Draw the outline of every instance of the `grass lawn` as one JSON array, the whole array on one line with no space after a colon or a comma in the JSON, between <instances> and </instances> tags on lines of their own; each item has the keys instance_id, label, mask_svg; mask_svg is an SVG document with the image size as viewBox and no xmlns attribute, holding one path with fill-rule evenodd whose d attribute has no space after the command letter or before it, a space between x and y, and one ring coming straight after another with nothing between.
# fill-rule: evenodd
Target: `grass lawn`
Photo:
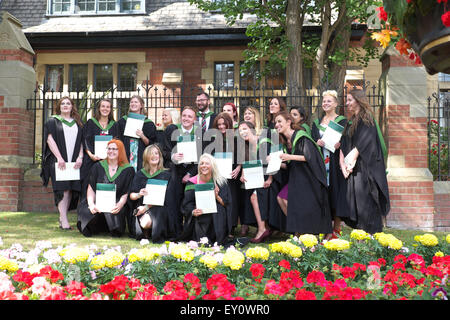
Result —
<instances>
[{"instance_id":1,"label":"grass lawn","mask_svg":"<svg viewBox=\"0 0 450 320\"><path fill-rule=\"evenodd\" d=\"M75 212L70 212L68 216L73 230L60 230L58 222L58 216L57 212L49 213L23 212L0 212L0 234L3 244L0 248L4 249L9 247L15 243L20 243L24 248L24 250L32 250L35 246L35 242L42 240L50 240L55 248L59 245L64 246L75 243L77 245L83 247L87 245L94 244L101 248L105 246L109 247L120 246L123 252L128 252L131 248L140 247L139 242L131 238L126 235L120 238L113 238L106 234L102 235L98 235L88 238L83 236L76 228L76 224L77 216ZM406 247L413 244L415 235L425 233L424 231L418 230L404 230L385 228L384 232L392 234L402 241ZM272 236L267 243L286 240L290 235L278 233ZM440 241L448 233L440 232L431 232L437 236ZM250 226L250 232L248 236L253 237L257 229ZM348 234L352 231L349 227L343 227L343 233ZM238 234L240 227L238 227L236 233Z\"/></svg>"}]
</instances>

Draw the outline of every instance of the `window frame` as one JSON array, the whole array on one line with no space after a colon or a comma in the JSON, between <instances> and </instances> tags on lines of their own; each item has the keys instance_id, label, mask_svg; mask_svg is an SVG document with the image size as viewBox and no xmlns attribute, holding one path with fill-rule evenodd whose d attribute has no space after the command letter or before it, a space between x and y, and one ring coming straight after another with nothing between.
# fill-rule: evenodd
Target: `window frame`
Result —
<instances>
[{"instance_id":1,"label":"window frame","mask_svg":"<svg viewBox=\"0 0 450 320\"><path fill-rule=\"evenodd\" d=\"M214 78L213 80L214 82L214 86L215 90L232 90L234 89L236 85L234 77L234 74L236 70L236 65L234 61L215 61L214 64L213 74ZM232 80L233 78L233 84L231 87L228 85L222 87L217 85L217 81L218 81L216 73L216 66L218 65L220 64L225 65L223 64L233 65L233 75Z\"/></svg>"},{"instance_id":2,"label":"window frame","mask_svg":"<svg viewBox=\"0 0 450 320\"><path fill-rule=\"evenodd\" d=\"M54 12L53 6L55 1L65 1L63 0L47 0L47 7L46 16L79 16L102 15L121 15L138 14L142 14L146 12L146 0L133 0L136 1L140 1L140 10L123 10L123 1L127 0L115 0L115 10L99 10L99 0L95 0L95 9L92 11L83 11L77 10L78 6L78 0L70 0L70 5L68 11Z\"/></svg>"}]
</instances>

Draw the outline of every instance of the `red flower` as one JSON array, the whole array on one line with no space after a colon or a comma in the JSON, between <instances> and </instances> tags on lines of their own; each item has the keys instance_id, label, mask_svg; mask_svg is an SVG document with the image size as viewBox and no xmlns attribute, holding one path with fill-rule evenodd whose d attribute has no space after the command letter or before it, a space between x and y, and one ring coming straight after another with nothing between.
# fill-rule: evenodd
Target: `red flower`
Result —
<instances>
[{"instance_id":1,"label":"red flower","mask_svg":"<svg viewBox=\"0 0 450 320\"><path fill-rule=\"evenodd\" d=\"M262 264L255 263L251 265L250 269L249 269L252 274L252 278L253 277L255 281L260 283L264 275L266 269L265 268Z\"/></svg>"},{"instance_id":2,"label":"red flower","mask_svg":"<svg viewBox=\"0 0 450 320\"><path fill-rule=\"evenodd\" d=\"M292 269L291 268L291 267L290 263L286 260L282 260L279 262L279 266L288 270Z\"/></svg>"},{"instance_id":3,"label":"red flower","mask_svg":"<svg viewBox=\"0 0 450 320\"><path fill-rule=\"evenodd\" d=\"M445 27L450 27L450 11L448 11L441 16L442 23L443 23Z\"/></svg>"},{"instance_id":4,"label":"red flower","mask_svg":"<svg viewBox=\"0 0 450 320\"><path fill-rule=\"evenodd\" d=\"M30 274L32 273L25 271L24 273L23 271L19 269L13 277L12 277L14 281L18 282L19 288L24 289L25 289L32 286L33 282L32 284L33 279L38 275L36 274Z\"/></svg>"},{"instance_id":5,"label":"red flower","mask_svg":"<svg viewBox=\"0 0 450 320\"><path fill-rule=\"evenodd\" d=\"M68 285L65 288L66 292L69 294L74 296L83 295L83 289L86 288L83 283L74 281L70 281Z\"/></svg>"},{"instance_id":6,"label":"red flower","mask_svg":"<svg viewBox=\"0 0 450 320\"><path fill-rule=\"evenodd\" d=\"M384 11L384 7L379 7L375 10L379 11L378 16L380 20L387 21L387 14L385 10Z\"/></svg>"},{"instance_id":7,"label":"red flower","mask_svg":"<svg viewBox=\"0 0 450 320\"><path fill-rule=\"evenodd\" d=\"M64 276L58 271L53 269L49 266L46 266L40 270L39 275L46 278L51 281L49 282L55 283L60 280L64 280Z\"/></svg>"},{"instance_id":8,"label":"red flower","mask_svg":"<svg viewBox=\"0 0 450 320\"><path fill-rule=\"evenodd\" d=\"M325 275L321 272L316 270L312 270L307 276L306 281L309 283L316 283L323 282L325 279Z\"/></svg>"},{"instance_id":9,"label":"red flower","mask_svg":"<svg viewBox=\"0 0 450 320\"><path fill-rule=\"evenodd\" d=\"M301 290L298 290L295 296L295 299L298 300L317 300L315 293L304 289L299 289Z\"/></svg>"}]
</instances>

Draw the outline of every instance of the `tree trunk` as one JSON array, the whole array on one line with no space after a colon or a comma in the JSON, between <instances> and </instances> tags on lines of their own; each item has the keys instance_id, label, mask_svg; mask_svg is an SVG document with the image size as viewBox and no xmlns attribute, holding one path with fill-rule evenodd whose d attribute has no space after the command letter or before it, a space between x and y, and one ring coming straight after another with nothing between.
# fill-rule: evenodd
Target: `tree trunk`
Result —
<instances>
[{"instance_id":1,"label":"tree trunk","mask_svg":"<svg viewBox=\"0 0 450 320\"><path fill-rule=\"evenodd\" d=\"M292 46L287 58L287 64L286 68L287 72L287 84L289 92L288 96L289 96L287 103L289 106L296 105L301 105L300 96L304 96L305 91L304 87L303 72L303 61L301 53L302 47L302 34L303 14L301 8L301 1L297 0L288 0L288 4L286 18L286 35Z\"/></svg>"}]
</instances>

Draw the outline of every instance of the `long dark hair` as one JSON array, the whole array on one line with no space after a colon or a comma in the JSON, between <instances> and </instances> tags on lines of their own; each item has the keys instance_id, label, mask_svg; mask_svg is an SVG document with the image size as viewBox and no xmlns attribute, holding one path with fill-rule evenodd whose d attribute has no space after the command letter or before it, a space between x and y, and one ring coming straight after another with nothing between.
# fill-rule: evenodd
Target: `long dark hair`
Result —
<instances>
[{"instance_id":1,"label":"long dark hair","mask_svg":"<svg viewBox=\"0 0 450 320\"><path fill-rule=\"evenodd\" d=\"M289 112L285 111L282 111L274 115L276 116L273 118L276 119L276 117L281 116L287 121L290 120L291 122L291 129L295 130L296 131L301 130L305 130L301 125L300 123L294 123L294 121L292 117ZM284 134L279 134L280 142L285 145L287 144L287 137L284 136Z\"/></svg>"},{"instance_id":2,"label":"long dark hair","mask_svg":"<svg viewBox=\"0 0 450 320\"><path fill-rule=\"evenodd\" d=\"M359 112L357 114L353 114L349 120L351 123L348 129L349 136L352 136L356 130L360 121L363 121L366 125L370 126L374 126L374 116L371 110L371 107L368 101L368 99L364 91L360 89L352 89L349 93L356 101L359 104L360 108Z\"/></svg>"},{"instance_id":3,"label":"long dark hair","mask_svg":"<svg viewBox=\"0 0 450 320\"><path fill-rule=\"evenodd\" d=\"M100 106L102 102L108 102L110 105L110 112L108 116L108 122L113 121L114 121L113 108L111 100L106 98L102 98L98 103L95 111L94 118L98 121L99 121L101 117L100 110Z\"/></svg>"},{"instance_id":4,"label":"long dark hair","mask_svg":"<svg viewBox=\"0 0 450 320\"><path fill-rule=\"evenodd\" d=\"M62 101L67 99L68 100L71 102L72 106L71 114L70 115L77 123L81 128L83 125L83 123L79 114L76 106L74 102L70 97L66 96L63 97L61 97L57 102L55 110L56 114L59 115L61 114L61 105Z\"/></svg>"},{"instance_id":5,"label":"long dark hair","mask_svg":"<svg viewBox=\"0 0 450 320\"><path fill-rule=\"evenodd\" d=\"M309 115L305 108L302 106L292 106L290 109L291 112L293 109L297 110L303 119L301 120L300 121L300 125L304 123L310 124L309 123Z\"/></svg>"},{"instance_id":6,"label":"long dark hair","mask_svg":"<svg viewBox=\"0 0 450 320\"><path fill-rule=\"evenodd\" d=\"M286 103L283 98L279 97L274 97L269 100L272 101L273 99L277 99L278 103L279 101L280 111L278 112L287 111L287 107ZM267 126L268 126L275 121L274 120L277 114L272 114L271 115L270 110L268 110L267 117ZM269 104L270 106L270 101Z\"/></svg>"}]
</instances>

